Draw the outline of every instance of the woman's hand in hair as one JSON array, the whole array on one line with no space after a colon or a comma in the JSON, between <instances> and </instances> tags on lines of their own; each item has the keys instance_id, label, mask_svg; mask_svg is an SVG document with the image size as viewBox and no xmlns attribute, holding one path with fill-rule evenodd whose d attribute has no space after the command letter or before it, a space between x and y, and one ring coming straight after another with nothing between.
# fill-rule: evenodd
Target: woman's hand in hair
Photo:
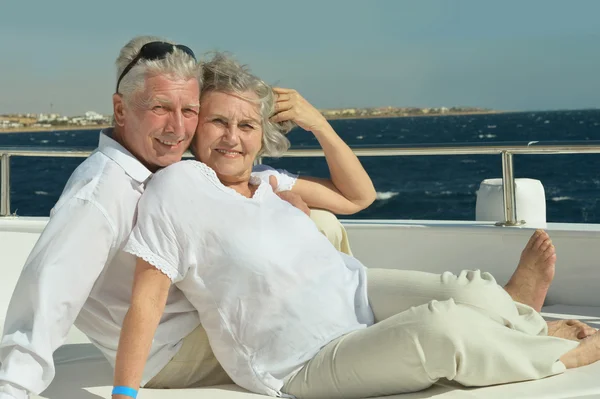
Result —
<instances>
[{"instance_id":1,"label":"woman's hand in hair","mask_svg":"<svg viewBox=\"0 0 600 399\"><path fill-rule=\"evenodd\" d=\"M275 109L275 113L271 118L271 122L281 122L290 120L294 122L303 129L314 133L329 126L328 122L322 114L318 110L299 94L296 90L276 87L273 90L276 96Z\"/></svg>"}]
</instances>

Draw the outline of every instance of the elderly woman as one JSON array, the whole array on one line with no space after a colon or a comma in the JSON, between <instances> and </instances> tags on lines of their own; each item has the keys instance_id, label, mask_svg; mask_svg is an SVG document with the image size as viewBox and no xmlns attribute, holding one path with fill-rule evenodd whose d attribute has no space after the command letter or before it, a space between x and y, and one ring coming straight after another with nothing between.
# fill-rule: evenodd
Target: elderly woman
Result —
<instances>
[{"instance_id":1,"label":"elderly woman","mask_svg":"<svg viewBox=\"0 0 600 399\"><path fill-rule=\"evenodd\" d=\"M357 159L320 114L294 90L272 89L228 58L219 56L205 66L198 130L191 147L198 161L179 162L158 172L148 186L139 204L137 224L124 250L138 257L131 306L123 325L115 369L115 399L134 397L139 386L160 378L162 387L178 388L194 386L202 367L194 363L194 335L201 324L224 371L234 382L250 391L275 396L350 398L392 394L424 389L444 377L472 387L541 378L600 359L598 333L578 342L548 335L548 325L532 307L512 300L511 294L534 306L545 293L535 282L554 268L555 253L547 234L536 231L524 251L513 282L503 290L488 273L472 272L437 275L396 270L367 270L357 259L336 251L305 214L279 198L268 183L251 175L252 165L258 155L278 155L289 147L280 122L291 120L315 135L324 150L332 179L300 178L283 171L266 170L277 179L280 189L287 188L300 194L310 206L345 214L367 206L373 199L373 185ZM152 338L158 324L176 323L173 309L178 309L189 338L158 342ZM159 373L153 353L162 345L180 346L178 354ZM519 288L524 276L534 281L534 291ZM161 317L165 306L171 308L168 318ZM375 291L371 279L380 281Z\"/></svg>"}]
</instances>

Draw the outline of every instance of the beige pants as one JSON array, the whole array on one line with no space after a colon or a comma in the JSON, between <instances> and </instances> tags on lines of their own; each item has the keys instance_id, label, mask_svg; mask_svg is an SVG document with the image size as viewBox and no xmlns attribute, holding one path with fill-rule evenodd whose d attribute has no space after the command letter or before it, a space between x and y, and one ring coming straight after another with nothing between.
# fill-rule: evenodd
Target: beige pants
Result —
<instances>
[{"instance_id":1,"label":"beige pants","mask_svg":"<svg viewBox=\"0 0 600 399\"><path fill-rule=\"evenodd\" d=\"M342 224L338 220L335 215L328 211L315 209L312 209L310 217L314 222L321 233L325 235L336 249L341 252L352 255L350 248L347 232Z\"/></svg>"},{"instance_id":2,"label":"beige pants","mask_svg":"<svg viewBox=\"0 0 600 399\"><path fill-rule=\"evenodd\" d=\"M203 327L200 325L185 338L181 347L178 352L168 364L153 378L143 387L148 388L161 389L172 388L187 388L229 384L234 384L215 357L210 346L206 332Z\"/></svg>"},{"instance_id":3,"label":"beige pants","mask_svg":"<svg viewBox=\"0 0 600 399\"><path fill-rule=\"evenodd\" d=\"M288 380L282 391L300 398L360 398L400 393L425 389L441 378L453 380L467 386L480 386L542 378L562 372L566 368L558 359L565 353L577 346L577 342L547 336L547 325L540 315L528 306L513 302L510 296L486 273L464 271L457 276L447 273L440 275L411 271L368 269L369 299L376 317L376 325L340 337L327 345L295 375Z\"/></svg>"},{"instance_id":4,"label":"beige pants","mask_svg":"<svg viewBox=\"0 0 600 399\"><path fill-rule=\"evenodd\" d=\"M205 330L200 325L184 339L182 346L174 358L153 378L144 386L147 388L173 388L196 387L233 383L215 358L211 348ZM351 255L348 237L345 229L335 216L330 212L322 210L311 210L311 217L320 231L327 237L337 250Z\"/></svg>"}]
</instances>

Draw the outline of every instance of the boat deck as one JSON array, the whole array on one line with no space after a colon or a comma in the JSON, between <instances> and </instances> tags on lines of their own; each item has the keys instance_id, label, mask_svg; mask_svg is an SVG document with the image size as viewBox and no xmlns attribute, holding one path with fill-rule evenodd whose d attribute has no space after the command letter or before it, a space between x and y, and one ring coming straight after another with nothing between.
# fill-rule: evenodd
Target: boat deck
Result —
<instances>
[{"instance_id":1,"label":"boat deck","mask_svg":"<svg viewBox=\"0 0 600 399\"><path fill-rule=\"evenodd\" d=\"M365 222L348 221L346 225L355 255L369 267L397 268L428 271L438 273L448 270L455 272L465 269L479 269L490 271L501 285L507 281L518 261L521 250L533 230L526 228L497 228L488 223L466 222L373 221ZM558 257L556 276L543 311L547 319L579 319L600 329L600 297L597 293L600 286L600 276L597 265L600 258L600 225L548 224L548 231L557 247ZM589 366L568 371L563 374L541 380L479 388L466 388L445 380L424 391L387 397L404 399L423 398L449 399L464 398L583 398L600 397L600 362ZM57 374L52 384L42 395L33 397L48 399L93 399L110 397L112 382L112 369L102 354L74 327L69 334L68 343L55 352ZM46 222L44 218L2 218L0 222L0 252L2 256L0 287L0 318L4 317L13 288L25 260ZM235 386L220 386L211 388L176 390L142 390L139 397L145 399L192 399L205 397L213 399L245 399L262 397Z\"/></svg>"}]
</instances>

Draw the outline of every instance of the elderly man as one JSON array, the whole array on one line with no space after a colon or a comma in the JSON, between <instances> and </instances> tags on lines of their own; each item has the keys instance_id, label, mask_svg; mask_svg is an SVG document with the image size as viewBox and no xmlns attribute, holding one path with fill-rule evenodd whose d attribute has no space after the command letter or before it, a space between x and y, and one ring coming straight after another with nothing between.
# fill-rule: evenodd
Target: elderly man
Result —
<instances>
[{"instance_id":1,"label":"elderly man","mask_svg":"<svg viewBox=\"0 0 600 399\"><path fill-rule=\"evenodd\" d=\"M114 364L121 326L129 305L136 258L120 250L131 232L135 220L136 206L146 183L155 171L180 160L196 129L199 108L200 72L193 52L187 47L152 37L137 37L123 47L117 60L118 79L113 97L114 128L101 132L98 149L74 171L52 212L49 222L27 260L12 297L6 319L4 335L0 344L0 399L27 398L29 393L38 394L47 388L55 374L52 353L65 342L69 330L74 323L100 350ZM179 351L181 343L177 346L160 345L150 356L145 376L146 382L156 375ZM182 339L192 332L166 322L165 328L156 332L155 341L172 342L174 333ZM206 341L205 347L198 349L207 356L207 374L216 373L220 376L210 382L225 378ZM190 310L166 307L164 317ZM342 247L348 244L341 229L336 235ZM296 205L297 199L281 195ZM192 311L188 317L197 317Z\"/></svg>"}]
</instances>

